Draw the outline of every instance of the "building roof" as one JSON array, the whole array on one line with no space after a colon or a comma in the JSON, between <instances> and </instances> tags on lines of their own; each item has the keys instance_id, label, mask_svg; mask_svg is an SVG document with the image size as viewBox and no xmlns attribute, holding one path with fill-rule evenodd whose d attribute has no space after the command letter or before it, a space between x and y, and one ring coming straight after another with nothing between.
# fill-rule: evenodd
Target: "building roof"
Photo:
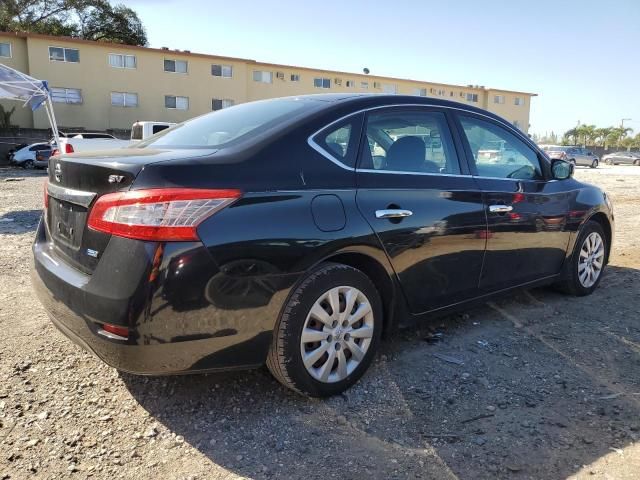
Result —
<instances>
[{"instance_id":1,"label":"building roof","mask_svg":"<svg viewBox=\"0 0 640 480\"><path fill-rule=\"evenodd\" d=\"M419 83L425 83L463 89L468 89L488 91L495 91L533 96L538 96L534 93L494 88L476 85L460 85L413 79L347 72L318 68L297 66L264 62L252 59L200 53L196 53L186 50L159 48L103 42L81 39L72 37L47 35L27 32L0 32L0 36L22 38L32 38L57 41L63 41L72 43L150 52L185 56L195 58L233 61L276 68L291 69L307 71L324 72L331 74L351 76L360 79L375 79Z\"/></svg>"}]
</instances>

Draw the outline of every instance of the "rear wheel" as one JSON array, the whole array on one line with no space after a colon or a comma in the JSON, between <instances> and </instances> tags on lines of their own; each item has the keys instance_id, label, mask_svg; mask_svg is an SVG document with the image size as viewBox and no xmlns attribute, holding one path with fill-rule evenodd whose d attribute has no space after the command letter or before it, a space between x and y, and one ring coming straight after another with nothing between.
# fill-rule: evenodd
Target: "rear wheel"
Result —
<instances>
[{"instance_id":1,"label":"rear wheel","mask_svg":"<svg viewBox=\"0 0 640 480\"><path fill-rule=\"evenodd\" d=\"M613 160L609 159L606 159L605 162L608 165L613 165Z\"/></svg>"},{"instance_id":2,"label":"rear wheel","mask_svg":"<svg viewBox=\"0 0 640 480\"><path fill-rule=\"evenodd\" d=\"M34 161L30 160L28 160L24 162L23 161L22 165L24 169L28 169L30 170L35 168L35 166Z\"/></svg>"},{"instance_id":3,"label":"rear wheel","mask_svg":"<svg viewBox=\"0 0 640 480\"><path fill-rule=\"evenodd\" d=\"M640 166L640 159L636 160L635 160L633 164L637 166Z\"/></svg>"},{"instance_id":4,"label":"rear wheel","mask_svg":"<svg viewBox=\"0 0 640 480\"><path fill-rule=\"evenodd\" d=\"M594 159L590 167L591 168L597 168L599 164L598 160L596 159Z\"/></svg>"},{"instance_id":5,"label":"rear wheel","mask_svg":"<svg viewBox=\"0 0 640 480\"><path fill-rule=\"evenodd\" d=\"M353 385L365 372L372 360L379 343L382 329L382 307L380 297L377 290L369 278L362 272L346 265L327 263L312 271L295 290L288 301L274 332L274 338L267 360L267 366L276 379L289 388L308 396L323 397L338 394Z\"/></svg>"},{"instance_id":6,"label":"rear wheel","mask_svg":"<svg viewBox=\"0 0 640 480\"><path fill-rule=\"evenodd\" d=\"M557 285L567 293L578 296L590 295L597 287L601 280L606 263L607 247L608 249L606 237L600 224L594 221L589 221L584 225L576 243L573 253L568 266L568 271L565 279Z\"/></svg>"}]
</instances>

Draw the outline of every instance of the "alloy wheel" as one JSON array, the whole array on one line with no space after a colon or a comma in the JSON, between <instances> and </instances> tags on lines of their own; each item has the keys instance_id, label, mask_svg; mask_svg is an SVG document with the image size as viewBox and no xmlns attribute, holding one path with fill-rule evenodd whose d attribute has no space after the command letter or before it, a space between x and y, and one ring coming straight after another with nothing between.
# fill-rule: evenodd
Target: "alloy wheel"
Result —
<instances>
[{"instance_id":1,"label":"alloy wheel","mask_svg":"<svg viewBox=\"0 0 640 480\"><path fill-rule=\"evenodd\" d=\"M601 274L604 263L604 257L605 253L603 240L598 232L591 232L585 239L580 250L578 262L578 275L581 285L586 288L592 287L596 282Z\"/></svg>"},{"instance_id":2,"label":"alloy wheel","mask_svg":"<svg viewBox=\"0 0 640 480\"><path fill-rule=\"evenodd\" d=\"M335 383L343 380L355 370L365 357L374 336L374 320L373 311L369 300L359 289L349 286L340 286L328 290L317 299L310 310L305 321L301 336L300 347L303 363L308 373L318 381L326 383Z\"/></svg>"}]
</instances>

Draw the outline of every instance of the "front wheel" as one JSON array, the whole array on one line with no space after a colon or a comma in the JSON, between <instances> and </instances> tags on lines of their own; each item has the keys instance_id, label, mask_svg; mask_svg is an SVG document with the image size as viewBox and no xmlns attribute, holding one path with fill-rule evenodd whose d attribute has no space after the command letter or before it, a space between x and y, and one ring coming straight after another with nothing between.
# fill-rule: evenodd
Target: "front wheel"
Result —
<instances>
[{"instance_id":1,"label":"front wheel","mask_svg":"<svg viewBox=\"0 0 640 480\"><path fill-rule=\"evenodd\" d=\"M35 168L35 165L33 161L32 160L28 160L22 163L22 168L31 170Z\"/></svg>"},{"instance_id":2,"label":"front wheel","mask_svg":"<svg viewBox=\"0 0 640 480\"><path fill-rule=\"evenodd\" d=\"M597 168L599 163L597 159L594 159L590 167L591 168Z\"/></svg>"},{"instance_id":3,"label":"front wheel","mask_svg":"<svg viewBox=\"0 0 640 480\"><path fill-rule=\"evenodd\" d=\"M290 297L275 329L274 336L267 360L267 366L276 379L289 388L305 395L316 397L325 397L340 393L355 383L363 374L371 362L380 341L382 326L382 305L378 291L369 278L359 270L342 264L327 263L310 272Z\"/></svg>"},{"instance_id":4,"label":"front wheel","mask_svg":"<svg viewBox=\"0 0 640 480\"><path fill-rule=\"evenodd\" d=\"M635 160L633 164L636 166L640 166L640 159L636 160Z\"/></svg>"},{"instance_id":5,"label":"front wheel","mask_svg":"<svg viewBox=\"0 0 640 480\"><path fill-rule=\"evenodd\" d=\"M580 233L567 268L569 269L564 280L557 285L567 293L578 296L583 296L591 294L597 287L601 280L606 263L607 251L608 248L606 236L601 225L594 221L589 221L583 227Z\"/></svg>"}]
</instances>

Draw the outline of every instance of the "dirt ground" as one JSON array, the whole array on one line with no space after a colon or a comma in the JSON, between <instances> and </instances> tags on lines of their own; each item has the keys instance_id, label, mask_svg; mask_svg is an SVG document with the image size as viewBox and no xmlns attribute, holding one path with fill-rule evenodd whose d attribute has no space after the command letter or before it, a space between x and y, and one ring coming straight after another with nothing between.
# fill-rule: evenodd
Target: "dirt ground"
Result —
<instances>
[{"instance_id":1,"label":"dirt ground","mask_svg":"<svg viewBox=\"0 0 640 480\"><path fill-rule=\"evenodd\" d=\"M385 343L367 375L345 395L322 401L303 398L284 389L263 370L220 375L148 378L120 374L67 340L53 327L32 292L29 279L30 246L41 210L43 174L0 168L0 478L149 478L174 479L281 478L396 478L467 479L496 478L531 479L640 479L640 167L604 167L597 170L578 169L576 177L602 186L615 201L616 239L610 264L599 289L590 297L572 299L545 288L518 293L462 314L424 324L420 329L401 332Z\"/></svg>"}]
</instances>

